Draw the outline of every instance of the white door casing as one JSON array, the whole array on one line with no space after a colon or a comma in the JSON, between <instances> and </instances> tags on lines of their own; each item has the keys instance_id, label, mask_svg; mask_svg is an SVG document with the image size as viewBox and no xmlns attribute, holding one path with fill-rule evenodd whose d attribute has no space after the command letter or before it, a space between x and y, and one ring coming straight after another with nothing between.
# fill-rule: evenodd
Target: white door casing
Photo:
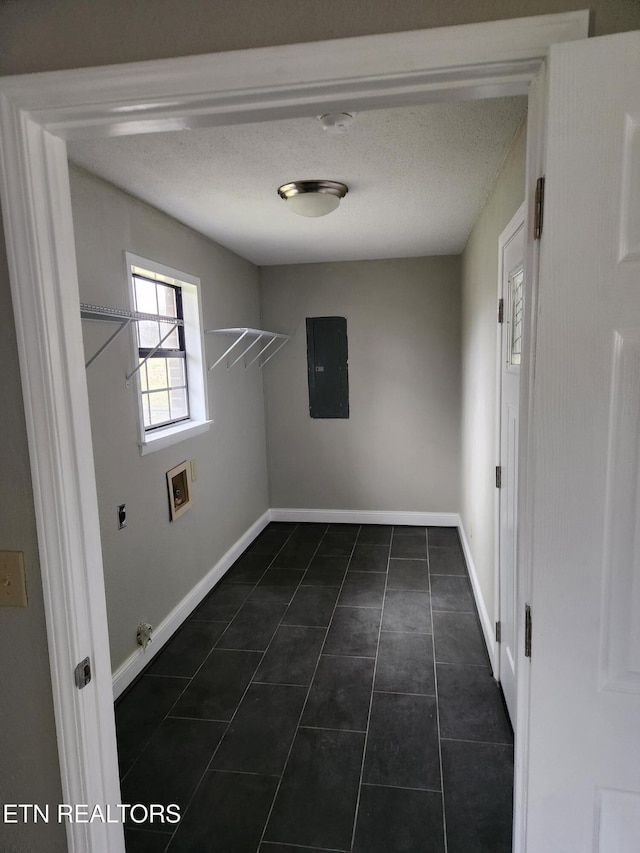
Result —
<instances>
[{"instance_id":1,"label":"white door casing","mask_svg":"<svg viewBox=\"0 0 640 853\"><path fill-rule=\"evenodd\" d=\"M0 187L26 415L64 802L103 804L118 802L119 792L98 519L78 302L79 298L65 146L63 139L210 126L215 124L291 117L344 108L362 109L391 105L525 93L530 84L527 182L529 194L541 158L545 102L540 82L549 45L587 37L588 11L438 29L100 68L10 77L0 80ZM123 853L122 827L97 822L67 824L68 849L74 853ZM528 740L523 737L516 749L516 851L524 838ZM87 653L93 661L93 682L81 692L73 686L73 668ZM526 332L523 379L529 389L532 370L527 353L535 349L535 333ZM527 287L536 290L536 251L528 244ZM519 699L527 695L529 681L519 680ZM528 440L523 458L532 465ZM520 431L527 432L525 410Z\"/></svg>"},{"instance_id":2,"label":"white door casing","mask_svg":"<svg viewBox=\"0 0 640 853\"><path fill-rule=\"evenodd\" d=\"M629 853L640 850L640 454L640 31L551 48L544 224L540 252L537 352L531 433L535 463L533 510L532 634L527 853Z\"/></svg>"},{"instance_id":3,"label":"white door casing","mask_svg":"<svg viewBox=\"0 0 640 853\"><path fill-rule=\"evenodd\" d=\"M516 727L517 683L517 633L520 626L517 603L517 515L519 414L520 404L520 376L524 322L524 260L525 238L524 231L525 207L523 203L499 238L499 297L502 301L502 322L500 326L498 385L499 415L499 448L498 463L501 474L501 483L498 492L498 539L497 543L499 604L498 615L500 626L499 660L498 673L512 725Z\"/></svg>"}]
</instances>

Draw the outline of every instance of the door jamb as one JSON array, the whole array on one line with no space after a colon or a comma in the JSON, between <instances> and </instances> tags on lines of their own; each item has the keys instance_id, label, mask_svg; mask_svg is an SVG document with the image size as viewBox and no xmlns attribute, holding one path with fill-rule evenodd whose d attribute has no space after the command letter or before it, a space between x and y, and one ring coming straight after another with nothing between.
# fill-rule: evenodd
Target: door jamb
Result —
<instances>
[{"instance_id":1,"label":"door jamb","mask_svg":"<svg viewBox=\"0 0 640 853\"><path fill-rule=\"evenodd\" d=\"M533 511L535 484L535 456L530 427L535 413L533 405L537 338L537 305L539 285L540 240L534 239L536 188L538 178L544 174L546 145L548 81L546 62L531 82L529 90L527 128L525 215L525 322L523 332L523 350L520 379L520 404L518 482L518 546L517 551L518 573L516 584L518 610L522 615L526 602L530 602L533 579ZM517 701L514 750L514 802L513 853L527 853L528 779L530 711L531 661L526 655L524 629L518 632L517 649L518 660Z\"/></svg>"},{"instance_id":2,"label":"door jamb","mask_svg":"<svg viewBox=\"0 0 640 853\"><path fill-rule=\"evenodd\" d=\"M413 103L530 92L527 168L527 219L531 221L533 175L538 176L544 138L544 92L540 84L549 45L588 37L588 11L436 29L98 68L18 76L0 79L0 185L28 435L64 802L112 805L120 800L96 489L78 302L79 296L65 139L152 131L281 118L343 108L358 109ZM121 824L67 824L68 850L119 853L125 849ZM516 811L516 824L526 820L526 756L516 739ZM72 681L74 665L89 653L93 661L94 681L79 692ZM525 262L530 289L537 284L537 251L532 247ZM533 353L536 332L533 324L522 345ZM524 412L529 417L530 384L525 382ZM514 851L524 851L524 835L515 834ZM529 446L520 463L528 470L531 454ZM533 370L533 357L523 372Z\"/></svg>"},{"instance_id":3,"label":"door jamb","mask_svg":"<svg viewBox=\"0 0 640 853\"><path fill-rule=\"evenodd\" d=\"M494 570L494 611L497 620L501 620L501 556L500 543L501 539L500 518L500 510L501 494L500 489L496 488L494 506L494 547L495 551ZM525 226L526 202L523 202L500 235L498 241L498 269L497 300L504 298L503 285L504 263L504 249L519 228ZM497 322L496 345L496 417L495 456L497 465L501 463L502 368L502 325ZM499 683L501 680L501 667L499 643L494 638L494 677ZM516 628L516 636L519 632L518 622Z\"/></svg>"}]
</instances>

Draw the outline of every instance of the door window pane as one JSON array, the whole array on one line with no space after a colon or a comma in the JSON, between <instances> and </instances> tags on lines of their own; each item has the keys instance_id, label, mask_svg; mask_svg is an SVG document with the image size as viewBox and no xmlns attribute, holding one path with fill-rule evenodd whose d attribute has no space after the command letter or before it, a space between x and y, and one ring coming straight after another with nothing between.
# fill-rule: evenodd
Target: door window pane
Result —
<instances>
[{"instance_id":1,"label":"door window pane","mask_svg":"<svg viewBox=\"0 0 640 853\"><path fill-rule=\"evenodd\" d=\"M521 268L510 277L510 366L519 367L521 363L522 345L523 311L523 296L524 270Z\"/></svg>"}]
</instances>

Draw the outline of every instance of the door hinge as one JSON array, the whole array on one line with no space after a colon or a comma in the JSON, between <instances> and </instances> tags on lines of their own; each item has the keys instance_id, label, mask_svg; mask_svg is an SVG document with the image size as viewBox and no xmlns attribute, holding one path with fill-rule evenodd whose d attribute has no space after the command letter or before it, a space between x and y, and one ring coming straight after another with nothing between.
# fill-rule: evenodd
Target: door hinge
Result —
<instances>
[{"instance_id":1,"label":"door hinge","mask_svg":"<svg viewBox=\"0 0 640 853\"><path fill-rule=\"evenodd\" d=\"M532 629L532 618L530 605L526 604L525 607L525 657L531 658Z\"/></svg>"},{"instance_id":2,"label":"door hinge","mask_svg":"<svg viewBox=\"0 0 640 853\"><path fill-rule=\"evenodd\" d=\"M502 467L500 466L496 466L495 472L496 482L496 488L499 489L502 487Z\"/></svg>"},{"instance_id":3,"label":"door hinge","mask_svg":"<svg viewBox=\"0 0 640 853\"><path fill-rule=\"evenodd\" d=\"M543 229L544 207L545 183L545 177L541 177L537 180L535 198L534 223L534 239L540 239Z\"/></svg>"},{"instance_id":4,"label":"door hinge","mask_svg":"<svg viewBox=\"0 0 640 853\"><path fill-rule=\"evenodd\" d=\"M498 305L498 324L502 324L504 320L504 299L500 297Z\"/></svg>"},{"instance_id":5,"label":"door hinge","mask_svg":"<svg viewBox=\"0 0 640 853\"><path fill-rule=\"evenodd\" d=\"M77 665L74 672L75 683L77 688L80 689L84 688L91 680L92 675L91 668L90 658L88 656Z\"/></svg>"},{"instance_id":6,"label":"door hinge","mask_svg":"<svg viewBox=\"0 0 640 853\"><path fill-rule=\"evenodd\" d=\"M501 643L501 622L497 621L495 625L495 638L497 643Z\"/></svg>"}]
</instances>

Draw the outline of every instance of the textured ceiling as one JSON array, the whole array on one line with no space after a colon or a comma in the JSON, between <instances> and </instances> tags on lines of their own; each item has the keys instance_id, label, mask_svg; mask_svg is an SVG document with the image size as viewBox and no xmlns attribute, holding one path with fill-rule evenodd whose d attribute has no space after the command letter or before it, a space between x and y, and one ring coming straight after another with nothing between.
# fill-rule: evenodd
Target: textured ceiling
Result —
<instances>
[{"instance_id":1,"label":"textured ceiling","mask_svg":"<svg viewBox=\"0 0 640 853\"><path fill-rule=\"evenodd\" d=\"M131 193L259 265L460 253L492 186L498 170L526 108L526 97L496 99L389 109L359 113L343 136L325 133L316 117L177 132L69 142L69 158L74 162ZM277 186L290 181L319 178L343 181L350 191L336 212L317 220L293 215L276 193Z\"/></svg>"}]
</instances>

